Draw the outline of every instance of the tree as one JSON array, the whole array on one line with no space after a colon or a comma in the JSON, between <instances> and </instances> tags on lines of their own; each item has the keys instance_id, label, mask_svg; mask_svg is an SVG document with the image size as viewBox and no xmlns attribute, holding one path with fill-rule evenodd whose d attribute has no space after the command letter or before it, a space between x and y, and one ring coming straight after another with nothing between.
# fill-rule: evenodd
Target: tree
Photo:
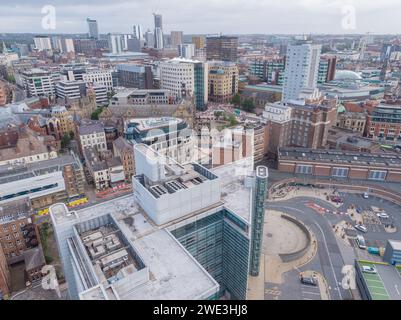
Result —
<instances>
[{"instance_id":1,"label":"tree","mask_svg":"<svg viewBox=\"0 0 401 320\"><path fill-rule=\"evenodd\" d=\"M99 107L92 113L91 118L91 120L99 120L99 116L103 111L104 107L102 106L103 107Z\"/></svg>"},{"instance_id":2,"label":"tree","mask_svg":"<svg viewBox=\"0 0 401 320\"><path fill-rule=\"evenodd\" d=\"M240 106L241 102L241 99L239 94L238 93L232 98L231 103L234 104L236 106Z\"/></svg>"},{"instance_id":3,"label":"tree","mask_svg":"<svg viewBox=\"0 0 401 320\"><path fill-rule=\"evenodd\" d=\"M64 134L61 140L61 148L64 149L69 147L71 142L71 138L69 134Z\"/></svg>"},{"instance_id":4,"label":"tree","mask_svg":"<svg viewBox=\"0 0 401 320\"><path fill-rule=\"evenodd\" d=\"M248 112L253 112L255 108L255 107L254 103L252 99L245 99L242 103L241 105L244 110Z\"/></svg>"},{"instance_id":5,"label":"tree","mask_svg":"<svg viewBox=\"0 0 401 320\"><path fill-rule=\"evenodd\" d=\"M238 124L238 121L237 121L235 116L234 115L230 115L229 119L230 123L230 126L234 126Z\"/></svg>"}]
</instances>

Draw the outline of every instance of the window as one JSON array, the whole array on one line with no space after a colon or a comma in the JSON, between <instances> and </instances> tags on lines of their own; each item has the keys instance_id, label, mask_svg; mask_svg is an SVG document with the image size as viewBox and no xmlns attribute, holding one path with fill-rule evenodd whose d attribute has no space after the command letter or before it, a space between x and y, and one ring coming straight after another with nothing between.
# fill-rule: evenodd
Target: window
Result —
<instances>
[{"instance_id":1,"label":"window","mask_svg":"<svg viewBox=\"0 0 401 320\"><path fill-rule=\"evenodd\" d=\"M344 178L348 177L348 175L349 169L347 168L333 168L332 171L332 176L335 177L339 177Z\"/></svg>"},{"instance_id":2,"label":"window","mask_svg":"<svg viewBox=\"0 0 401 320\"><path fill-rule=\"evenodd\" d=\"M310 165L297 165L296 169L296 173L305 174L312 174L312 169L314 168Z\"/></svg>"},{"instance_id":3,"label":"window","mask_svg":"<svg viewBox=\"0 0 401 320\"><path fill-rule=\"evenodd\" d=\"M369 173L369 180L373 180L384 181L386 179L387 171L385 171L371 170Z\"/></svg>"}]
</instances>

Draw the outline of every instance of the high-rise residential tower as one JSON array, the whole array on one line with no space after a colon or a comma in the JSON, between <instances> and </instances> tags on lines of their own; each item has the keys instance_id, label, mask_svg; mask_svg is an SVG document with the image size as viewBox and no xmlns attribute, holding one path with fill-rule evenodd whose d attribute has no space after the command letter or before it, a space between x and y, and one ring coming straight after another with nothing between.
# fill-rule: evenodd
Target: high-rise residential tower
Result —
<instances>
[{"instance_id":1,"label":"high-rise residential tower","mask_svg":"<svg viewBox=\"0 0 401 320\"><path fill-rule=\"evenodd\" d=\"M206 38L206 42L207 60L215 60L237 62L238 37L226 36L212 36Z\"/></svg>"},{"instance_id":2,"label":"high-rise residential tower","mask_svg":"<svg viewBox=\"0 0 401 320\"><path fill-rule=\"evenodd\" d=\"M312 89L316 88L318 80L319 65L321 52L321 45L315 45L306 42L288 46L287 51L283 90L283 101L287 102L290 100L296 100L300 98L300 95L303 89Z\"/></svg>"},{"instance_id":3,"label":"high-rise residential tower","mask_svg":"<svg viewBox=\"0 0 401 320\"><path fill-rule=\"evenodd\" d=\"M109 33L108 35L108 39L109 49L110 53L114 54L118 54L122 53L123 49L123 41L122 34L114 33Z\"/></svg>"},{"instance_id":4,"label":"high-rise residential tower","mask_svg":"<svg viewBox=\"0 0 401 320\"><path fill-rule=\"evenodd\" d=\"M94 19L87 18L88 27L89 33L89 38L96 39L96 40L99 39L99 35L98 26L97 20L92 20Z\"/></svg>"},{"instance_id":5,"label":"high-rise residential tower","mask_svg":"<svg viewBox=\"0 0 401 320\"><path fill-rule=\"evenodd\" d=\"M140 25L134 25L133 28L133 35L135 39L143 40L143 35L142 26Z\"/></svg>"},{"instance_id":6,"label":"high-rise residential tower","mask_svg":"<svg viewBox=\"0 0 401 320\"><path fill-rule=\"evenodd\" d=\"M162 15L154 13L154 22L155 26L154 35L154 47L157 49L163 49L164 47L163 31L162 22Z\"/></svg>"}]
</instances>

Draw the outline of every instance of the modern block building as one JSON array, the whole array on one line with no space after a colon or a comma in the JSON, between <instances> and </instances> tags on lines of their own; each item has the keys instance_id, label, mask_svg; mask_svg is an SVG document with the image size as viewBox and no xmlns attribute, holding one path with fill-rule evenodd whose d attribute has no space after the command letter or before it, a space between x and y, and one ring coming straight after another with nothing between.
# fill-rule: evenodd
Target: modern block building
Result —
<instances>
[{"instance_id":1,"label":"modern block building","mask_svg":"<svg viewBox=\"0 0 401 320\"><path fill-rule=\"evenodd\" d=\"M134 196L125 196L72 213L62 204L54 205L49 209L71 299L96 300L122 300L217 299L223 296L233 299L246 299L250 257L251 219L253 207L252 195L256 183L252 168L253 163L245 158L240 162L211 171L196 163L183 166L172 160L164 157L145 145L135 145L136 173L133 181Z\"/></svg>"},{"instance_id":2,"label":"modern block building","mask_svg":"<svg viewBox=\"0 0 401 320\"><path fill-rule=\"evenodd\" d=\"M392 265L396 265L400 266L401 264L401 241L389 240L388 239L384 254L383 259L386 262Z\"/></svg>"},{"instance_id":3,"label":"modern block building","mask_svg":"<svg viewBox=\"0 0 401 320\"><path fill-rule=\"evenodd\" d=\"M50 37L46 36L35 36L34 39L34 43L36 50L41 51L52 50L52 43Z\"/></svg>"},{"instance_id":4,"label":"modern block building","mask_svg":"<svg viewBox=\"0 0 401 320\"><path fill-rule=\"evenodd\" d=\"M375 107L371 113L367 115L366 132L366 136L373 139L377 141L382 141L389 144L401 142L401 104L388 104L382 103Z\"/></svg>"},{"instance_id":5,"label":"modern block building","mask_svg":"<svg viewBox=\"0 0 401 320\"><path fill-rule=\"evenodd\" d=\"M195 105L199 111L204 109L208 99L208 64L199 61L180 58L174 58L160 64L160 85L162 89L170 90L176 98L181 98L189 95L195 99Z\"/></svg>"},{"instance_id":6,"label":"modern block building","mask_svg":"<svg viewBox=\"0 0 401 320\"><path fill-rule=\"evenodd\" d=\"M229 61L233 62L237 62L238 56L237 52L238 48L238 37L228 36L211 36L206 38L206 42L207 60Z\"/></svg>"},{"instance_id":7,"label":"modern block building","mask_svg":"<svg viewBox=\"0 0 401 320\"><path fill-rule=\"evenodd\" d=\"M208 63L209 69L208 81L209 87L208 93L209 97L209 101L220 103L226 103L230 102L233 96L238 93L238 89L239 73L238 67L235 63L227 62L212 61Z\"/></svg>"},{"instance_id":8,"label":"modern block building","mask_svg":"<svg viewBox=\"0 0 401 320\"><path fill-rule=\"evenodd\" d=\"M145 89L153 89L153 75L151 66L135 64L118 64L116 67L118 75L118 80L119 86L123 86L128 88Z\"/></svg>"},{"instance_id":9,"label":"modern block building","mask_svg":"<svg viewBox=\"0 0 401 320\"><path fill-rule=\"evenodd\" d=\"M298 100L303 89L307 88L312 89L317 87L320 56L321 52L321 46L305 43L300 44L290 45L287 49L286 62L283 87L283 101L287 102L291 100Z\"/></svg>"},{"instance_id":10,"label":"modern block building","mask_svg":"<svg viewBox=\"0 0 401 320\"><path fill-rule=\"evenodd\" d=\"M133 144L145 144L152 147L156 151L181 163L187 163L191 161L195 155L194 150L194 138L188 124L182 119L170 117L163 117L159 118L132 119L125 122L125 138Z\"/></svg>"},{"instance_id":11,"label":"modern block building","mask_svg":"<svg viewBox=\"0 0 401 320\"><path fill-rule=\"evenodd\" d=\"M20 72L22 83L27 93L28 97L36 96L49 95L55 95L55 86L54 79L51 72L41 69L36 68Z\"/></svg>"},{"instance_id":12,"label":"modern block building","mask_svg":"<svg viewBox=\"0 0 401 320\"><path fill-rule=\"evenodd\" d=\"M70 197L72 197L84 194L84 175L82 165L78 158L72 153L69 155L65 155L55 158L34 163L9 166L0 166L0 204L29 197L33 209L43 208L47 207L53 203L66 200Z\"/></svg>"}]
</instances>

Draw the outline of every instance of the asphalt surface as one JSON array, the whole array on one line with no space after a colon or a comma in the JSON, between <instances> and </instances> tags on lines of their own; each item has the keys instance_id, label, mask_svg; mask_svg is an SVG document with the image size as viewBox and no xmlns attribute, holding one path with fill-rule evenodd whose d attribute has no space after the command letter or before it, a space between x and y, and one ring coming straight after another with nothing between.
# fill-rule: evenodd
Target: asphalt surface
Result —
<instances>
[{"instance_id":1,"label":"asphalt surface","mask_svg":"<svg viewBox=\"0 0 401 320\"><path fill-rule=\"evenodd\" d=\"M343 220L352 222L351 218L346 215L339 215L331 213L321 214L308 206L311 202L333 212L346 212L350 204L362 210L370 210L372 205L384 210L391 217L387 219L381 219L384 224L390 221L397 228L397 232L389 234L385 231L383 226L368 227L368 232L363 234L368 244L380 246L384 246L387 239L401 240L401 207L391 202L371 195L368 199L364 199L361 194L339 193L344 202L339 209L320 199L305 197L300 197L278 202L268 202L267 209L279 210L294 216L309 226L316 237L318 244L317 254L312 261L298 269L284 274L284 282L280 285L265 283L265 299L311 300L321 300L318 287L302 285L299 280L299 273L304 271L311 270L319 272L326 278L329 288L331 299L335 300L352 299L351 291L342 288L341 283L343 278L342 269L344 265L352 263L353 258L366 258L367 252L354 247L351 251L351 257L348 250L347 262L343 258L344 248L340 248L333 230L332 226Z\"/></svg>"}]
</instances>

